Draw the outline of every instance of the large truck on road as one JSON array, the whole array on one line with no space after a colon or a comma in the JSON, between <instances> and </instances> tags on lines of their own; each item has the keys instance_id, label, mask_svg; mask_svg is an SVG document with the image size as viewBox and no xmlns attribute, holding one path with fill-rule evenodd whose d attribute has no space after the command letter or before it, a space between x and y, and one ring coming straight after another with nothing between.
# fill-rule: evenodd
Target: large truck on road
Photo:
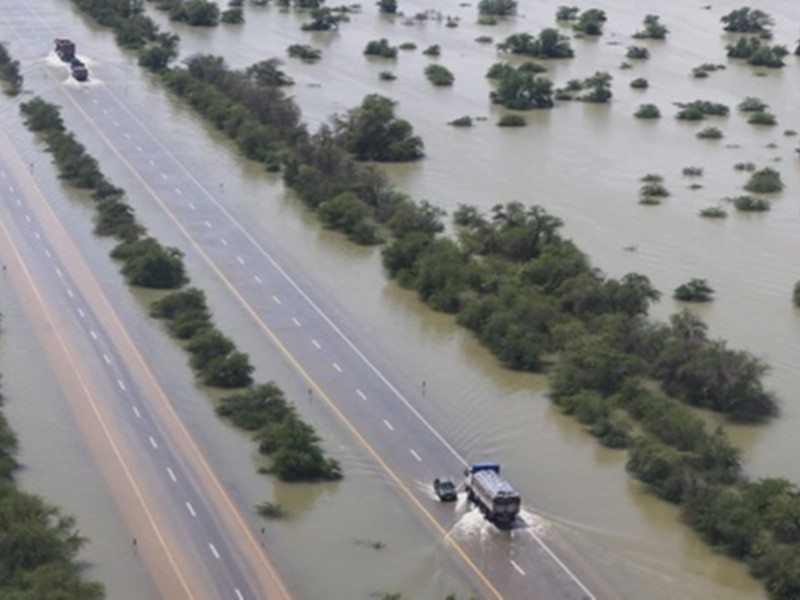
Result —
<instances>
[{"instance_id":1,"label":"large truck on road","mask_svg":"<svg viewBox=\"0 0 800 600\"><path fill-rule=\"evenodd\" d=\"M519 495L510 484L500 473L500 465L496 463L476 463L468 466L465 472L465 486L470 501L477 505L486 518L501 528L510 528L520 511L521 500Z\"/></svg>"}]
</instances>

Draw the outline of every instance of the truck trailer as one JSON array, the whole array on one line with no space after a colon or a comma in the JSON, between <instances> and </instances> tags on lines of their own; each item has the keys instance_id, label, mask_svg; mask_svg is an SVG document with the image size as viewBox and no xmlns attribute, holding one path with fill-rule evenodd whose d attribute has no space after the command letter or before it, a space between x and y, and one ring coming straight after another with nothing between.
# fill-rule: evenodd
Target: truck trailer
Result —
<instances>
[{"instance_id":1,"label":"truck trailer","mask_svg":"<svg viewBox=\"0 0 800 600\"><path fill-rule=\"evenodd\" d=\"M521 500L519 495L510 484L500 473L500 465L496 463L476 463L469 466L465 471L465 486L470 501L477 505L486 518L501 528L510 528L515 520L520 510Z\"/></svg>"}]
</instances>

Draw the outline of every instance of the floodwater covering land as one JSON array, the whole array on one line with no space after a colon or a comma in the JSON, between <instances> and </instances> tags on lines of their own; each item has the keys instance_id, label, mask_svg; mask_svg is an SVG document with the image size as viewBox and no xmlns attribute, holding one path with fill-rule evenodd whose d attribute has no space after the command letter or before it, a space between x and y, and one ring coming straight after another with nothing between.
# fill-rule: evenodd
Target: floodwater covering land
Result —
<instances>
[{"instance_id":1,"label":"floodwater covering land","mask_svg":"<svg viewBox=\"0 0 800 600\"><path fill-rule=\"evenodd\" d=\"M752 476L784 476L800 482L795 438L800 412L793 394L800 382L800 316L791 304L791 288L800 275L793 259L800 249L798 140L784 131L800 128L800 114L790 101L800 90L799 60L789 55L782 70L755 68L724 58L729 37L722 32L719 17L740 5L726 2L706 10L693 2L639 3L595 2L609 17L603 37L572 41L577 58L548 65L557 86L603 69L614 76L611 104L560 103L554 110L527 114L528 127L514 130L494 127L501 110L490 106L486 69L499 59L493 47L474 42L482 34L500 41L517 30L534 32L553 24L558 2L521 2L520 17L492 27L475 25L476 8L445 2L435 9L460 18L456 29L434 19L407 25L403 18L381 16L369 5L336 33L302 33L303 15L247 5L245 26L199 30L168 23L159 12L150 14L180 34L183 57L199 52L221 55L236 69L284 52L290 43L309 43L324 50L316 65L287 60L284 69L297 81L292 92L311 127L358 104L366 93L378 92L398 100L397 113L410 121L427 144L424 162L387 168L398 188L452 212L461 202L488 208L510 200L540 204L564 220L566 233L612 277L632 271L646 274L665 295L653 312L661 318L678 309L669 292L693 277L706 278L716 290L715 301L694 310L709 323L712 334L763 357L774 369L766 384L783 400L781 417L763 426L726 426L734 442L745 450L745 471ZM378 252L351 247L338 236L321 230L296 202L256 166L237 159L188 110L136 70L106 32L90 30L66 3L51 0L38 9L51 28L60 22L97 63L93 70L104 84L129 93L136 112L162 130L164 139L191 165L204 164L208 186L223 184L228 204L236 214L258 223L263 236L279 241L293 264L341 309L345 319L399 378L413 383L426 380L426 412L449 439L473 458L492 457L503 463L530 506L601 568L625 597L636 597L663 585L663 597L755 597L762 592L742 566L710 552L678 519L675 509L646 495L625 473L622 453L601 449L571 421L550 406L542 378L501 370L487 353L445 316L435 315L383 277ZM283 505L301 507L289 522L275 524L275 545L290 573L315 573L300 584L302 596L316 597L343 579L367 578L348 591L363 596L365 590L401 590L416 598L451 589L452 566L429 558L439 552L419 527L408 527L408 518L386 519L380 506L396 503L390 491L375 492L383 478L357 452L341 449L348 480L326 492L300 487L279 487L273 492ZM734 169L736 162L778 169L786 186L765 214L740 213L726 204L728 219L701 219L697 212L741 193L748 174ZM676 121L674 103L705 99L730 105L731 116L709 120L725 134L720 141L696 139L703 124ZM774 41L794 49L800 16L794 2L761 2L776 21ZM425 80L423 47L441 45L440 62L456 76L452 88L434 88ZM760 96L777 116L777 127L754 127L734 107L747 96ZM412 40L419 48L388 62L361 56L366 42L383 36L396 44ZM672 194L658 206L638 205L639 179L647 173L659 173ZM201 406L190 409L204 435L216 437L217 464L227 464L231 435L213 425ZM232 303L217 296L214 306L234 338L258 347ZM658 13L671 32L664 42L631 40L646 13ZM255 505L264 494L246 466L230 478L240 495ZM627 45L647 45L651 58L620 70ZM658 105L663 118L651 122L632 117L642 102ZM489 117L467 130L448 127L446 122L463 115ZM353 447L325 416L315 415L335 443ZM377 566L392 564L395 574L363 574L364 554ZM691 70L704 62L727 65L703 79L692 77ZM265 373L291 382L291 373L265 356ZM18 59L43 58L20 41L11 44ZM138 208L157 232L160 217L144 205ZM421 3L400 3L407 16L431 8ZM354 540L381 539L388 547L378 552ZM631 90L628 83L637 76L649 79L648 90ZM691 180L681 174L687 166L702 167L704 176ZM396 81L379 81L379 71L394 70ZM128 190L125 173L111 178Z\"/></svg>"}]
</instances>

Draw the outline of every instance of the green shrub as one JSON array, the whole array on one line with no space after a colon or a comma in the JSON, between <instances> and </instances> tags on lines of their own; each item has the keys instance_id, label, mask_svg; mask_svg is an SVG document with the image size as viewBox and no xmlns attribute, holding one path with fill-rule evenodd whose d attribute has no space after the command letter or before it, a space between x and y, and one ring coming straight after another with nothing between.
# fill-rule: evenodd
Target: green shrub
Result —
<instances>
[{"instance_id":1,"label":"green shrub","mask_svg":"<svg viewBox=\"0 0 800 600\"><path fill-rule=\"evenodd\" d=\"M673 293L673 297L678 300L686 302L707 302L711 300L714 293L714 289L710 287L705 279L700 279L694 278L689 281L677 287Z\"/></svg>"},{"instance_id":2,"label":"green shrub","mask_svg":"<svg viewBox=\"0 0 800 600\"><path fill-rule=\"evenodd\" d=\"M242 8L236 7L232 7L222 11L220 19L222 23L229 24L241 24L245 22L244 13Z\"/></svg>"},{"instance_id":3,"label":"green shrub","mask_svg":"<svg viewBox=\"0 0 800 600\"><path fill-rule=\"evenodd\" d=\"M762 212L769 211L771 207L768 201L763 199L747 195L741 195L741 196L725 199L734 205L736 209L745 212Z\"/></svg>"},{"instance_id":4,"label":"green shrub","mask_svg":"<svg viewBox=\"0 0 800 600\"><path fill-rule=\"evenodd\" d=\"M641 177L639 181L646 183L659 183L663 182L663 176L653 173L648 173Z\"/></svg>"},{"instance_id":5,"label":"green shrub","mask_svg":"<svg viewBox=\"0 0 800 600\"><path fill-rule=\"evenodd\" d=\"M729 113L729 108L724 104L701 100L697 100L689 103L677 103L679 110L676 117L682 120L701 120L707 116L727 116Z\"/></svg>"},{"instance_id":6,"label":"green shrub","mask_svg":"<svg viewBox=\"0 0 800 600\"><path fill-rule=\"evenodd\" d=\"M396 46L391 46L386 38L380 38L382 39L369 41L366 46L363 53L368 56L373 56L390 59L396 58L398 50Z\"/></svg>"},{"instance_id":7,"label":"green shrub","mask_svg":"<svg viewBox=\"0 0 800 600\"><path fill-rule=\"evenodd\" d=\"M710 126L704 128L695 135L700 139L721 139L723 136L723 132L717 127Z\"/></svg>"},{"instance_id":8,"label":"green shrub","mask_svg":"<svg viewBox=\"0 0 800 600\"><path fill-rule=\"evenodd\" d=\"M257 513L261 516L268 519L282 519L288 517L288 511L280 504L269 502L264 502L256 507Z\"/></svg>"},{"instance_id":9,"label":"green shrub","mask_svg":"<svg viewBox=\"0 0 800 600\"><path fill-rule=\"evenodd\" d=\"M639 60L644 60L649 59L650 55L649 51L646 47L642 46L628 46L626 53L626 57L630 59Z\"/></svg>"},{"instance_id":10,"label":"green shrub","mask_svg":"<svg viewBox=\"0 0 800 600\"><path fill-rule=\"evenodd\" d=\"M747 120L749 124L764 126L772 126L777 125L777 120L774 114L767 112L752 112Z\"/></svg>"},{"instance_id":11,"label":"green shrub","mask_svg":"<svg viewBox=\"0 0 800 600\"><path fill-rule=\"evenodd\" d=\"M512 114L506 114L501 117L498 122L497 125L501 127L522 127L528 125L524 117L520 115Z\"/></svg>"},{"instance_id":12,"label":"green shrub","mask_svg":"<svg viewBox=\"0 0 800 600\"><path fill-rule=\"evenodd\" d=\"M744 189L753 193L776 193L782 191L784 186L779 172L769 167L766 167L753 173L747 183L745 184Z\"/></svg>"},{"instance_id":13,"label":"green shrub","mask_svg":"<svg viewBox=\"0 0 800 600\"><path fill-rule=\"evenodd\" d=\"M682 174L687 177L702 177L704 173L704 169L701 167L691 166L682 168Z\"/></svg>"},{"instance_id":14,"label":"green shrub","mask_svg":"<svg viewBox=\"0 0 800 600\"><path fill-rule=\"evenodd\" d=\"M492 37L490 36L485 35L481 35L475 39L476 42L480 44L490 44L494 41Z\"/></svg>"},{"instance_id":15,"label":"green shrub","mask_svg":"<svg viewBox=\"0 0 800 600\"><path fill-rule=\"evenodd\" d=\"M701 217L708 218L727 218L727 212L723 208L714 206L716 207L708 207L701 210L699 214Z\"/></svg>"},{"instance_id":16,"label":"green shrub","mask_svg":"<svg viewBox=\"0 0 800 600\"><path fill-rule=\"evenodd\" d=\"M578 15L577 20L573 26L575 30L585 35L594 36L602 35L602 28L607 19L605 11L595 8L584 10Z\"/></svg>"},{"instance_id":17,"label":"green shrub","mask_svg":"<svg viewBox=\"0 0 800 600\"><path fill-rule=\"evenodd\" d=\"M634 114L635 117L641 119L657 119L661 117L660 109L654 104L641 104L637 110Z\"/></svg>"},{"instance_id":18,"label":"green shrub","mask_svg":"<svg viewBox=\"0 0 800 600\"><path fill-rule=\"evenodd\" d=\"M661 40L665 39L668 33L668 28L660 22L660 16L649 14L644 17L644 29L640 30L633 34L633 39L656 39Z\"/></svg>"},{"instance_id":19,"label":"green shrub","mask_svg":"<svg viewBox=\"0 0 800 600\"><path fill-rule=\"evenodd\" d=\"M322 51L307 44L292 44L287 49L287 55L292 58L297 58L305 62L314 62L318 60L322 57Z\"/></svg>"},{"instance_id":20,"label":"green shrub","mask_svg":"<svg viewBox=\"0 0 800 600\"><path fill-rule=\"evenodd\" d=\"M379 74L379 79L382 81L393 81L397 79L396 75L392 72L390 71L381 71Z\"/></svg>"},{"instance_id":21,"label":"green shrub","mask_svg":"<svg viewBox=\"0 0 800 600\"><path fill-rule=\"evenodd\" d=\"M639 77L632 80L629 86L634 89L646 89L649 87L649 83L647 79L642 77Z\"/></svg>"},{"instance_id":22,"label":"green shrub","mask_svg":"<svg viewBox=\"0 0 800 600\"><path fill-rule=\"evenodd\" d=\"M793 291L793 301L795 306L800 307L800 281L799 281L795 283Z\"/></svg>"},{"instance_id":23,"label":"green shrub","mask_svg":"<svg viewBox=\"0 0 800 600\"><path fill-rule=\"evenodd\" d=\"M762 112L766 111L770 107L760 99L756 97L747 97L737 105L738 110L744 112Z\"/></svg>"},{"instance_id":24,"label":"green shrub","mask_svg":"<svg viewBox=\"0 0 800 600\"><path fill-rule=\"evenodd\" d=\"M415 43L411 42L406 42L401 44L397 47L401 50L408 51L412 51L417 49L417 45Z\"/></svg>"},{"instance_id":25,"label":"green shrub","mask_svg":"<svg viewBox=\"0 0 800 600\"><path fill-rule=\"evenodd\" d=\"M455 79L453 73L443 66L436 64L430 64L425 69L425 77L435 86L451 86Z\"/></svg>"},{"instance_id":26,"label":"green shrub","mask_svg":"<svg viewBox=\"0 0 800 600\"><path fill-rule=\"evenodd\" d=\"M478 4L478 11L480 15L489 16L500 16L502 17L515 15L517 10L517 4L516 0L481 0Z\"/></svg>"},{"instance_id":27,"label":"green shrub","mask_svg":"<svg viewBox=\"0 0 800 600\"><path fill-rule=\"evenodd\" d=\"M439 57L441 54L441 50L440 45L436 44L428 47L423 51L423 55L431 57Z\"/></svg>"},{"instance_id":28,"label":"green shrub","mask_svg":"<svg viewBox=\"0 0 800 600\"><path fill-rule=\"evenodd\" d=\"M466 115L448 122L448 124L455 127L473 127L473 121L471 117Z\"/></svg>"},{"instance_id":29,"label":"green shrub","mask_svg":"<svg viewBox=\"0 0 800 600\"><path fill-rule=\"evenodd\" d=\"M751 162L739 162L734 165L734 170L741 171L752 172L756 170L756 165Z\"/></svg>"}]
</instances>

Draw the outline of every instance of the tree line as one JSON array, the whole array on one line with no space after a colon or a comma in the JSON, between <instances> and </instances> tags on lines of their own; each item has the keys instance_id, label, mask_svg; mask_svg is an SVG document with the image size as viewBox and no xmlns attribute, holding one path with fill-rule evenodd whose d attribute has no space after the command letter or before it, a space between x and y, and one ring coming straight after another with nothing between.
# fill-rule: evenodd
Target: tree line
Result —
<instances>
[{"instance_id":1,"label":"tree line","mask_svg":"<svg viewBox=\"0 0 800 600\"><path fill-rule=\"evenodd\" d=\"M23 78L19 70L19 62L11 57L3 43L0 43L0 79L3 83L4 92L10 96L16 96L21 91L23 83Z\"/></svg>"},{"instance_id":2,"label":"tree line","mask_svg":"<svg viewBox=\"0 0 800 600\"><path fill-rule=\"evenodd\" d=\"M574 244L560 235L561 221L538 206L527 206L516 202L495 206L488 217L474 207L462 206L453 214L454 235L444 235L443 211L425 201L417 202L394 190L383 175L360 160L392 160L392 153L376 154L373 141L385 149L414 143L410 125L394 126L393 101L371 95L359 107L324 124L312 135L298 122L295 136L272 141L278 160L266 167L282 170L285 182L327 224L363 244L389 240L383 250L383 263L389 275L435 310L451 313L509 368L549 372L552 402L587 426L587 430L606 446L628 449L628 470L657 495L681 506L683 517L707 542L747 562L755 576L762 578L773 597L789 599L800 595L800 554L792 523L799 524L800 498L796 485L781 479L748 480L741 472L740 451L731 445L721 428L710 430L693 411L694 407L717 411L737 420L758 421L777 415L778 401L761 384L767 367L760 359L708 337L706 325L687 312L673 316L668 323L655 323L646 318L650 304L660 296L644 275L632 273L615 280L600 273ZM208 118L222 120L230 113L254 114L236 98L244 87L252 86L243 73L222 77L191 66L212 63L220 70L222 58L193 57L185 69L173 66L165 76L191 81L194 93L219 92L222 97L198 110ZM544 31L540 38L519 34L501 44L504 52L540 57L569 57L572 51L556 31ZM603 101L610 97L608 74L601 73L576 83L568 93L588 89L588 101ZM701 118L727 108L705 102L688 104L682 118ZM597 34L605 16L595 12L583 19L584 34ZM649 18L655 38L667 34L656 18ZM517 68L506 70L502 75L521 76ZM520 73L532 81L536 68Z\"/></svg>"},{"instance_id":3,"label":"tree line","mask_svg":"<svg viewBox=\"0 0 800 600\"><path fill-rule=\"evenodd\" d=\"M133 208L124 201L124 191L110 183L101 172L97 162L65 127L57 106L36 97L21 105L26 126L40 136L53 156L60 177L76 188L90 190L96 209L95 234L117 238L118 244L111 250L111 256L122 262L121 271L130 285L156 289L178 289L188 282L181 254L177 248L165 248L153 237L146 235L146 229L136 221ZM172 292L151 306L151 316L168 320L170 334L183 342L184 349L191 355L190 364L201 384L224 389L243 389L243 394L256 394L265 386L254 386L249 356L237 350L234 343L214 326L203 292L194 288ZM259 428L259 451L272 459L272 470L283 480L339 479L341 471L337 462L325 457L313 428L300 420L291 406L287 404L280 423L270 424L269 435ZM240 428L251 429L242 425L247 420L240 417L231 421ZM262 440L267 435L270 442Z\"/></svg>"}]
</instances>

